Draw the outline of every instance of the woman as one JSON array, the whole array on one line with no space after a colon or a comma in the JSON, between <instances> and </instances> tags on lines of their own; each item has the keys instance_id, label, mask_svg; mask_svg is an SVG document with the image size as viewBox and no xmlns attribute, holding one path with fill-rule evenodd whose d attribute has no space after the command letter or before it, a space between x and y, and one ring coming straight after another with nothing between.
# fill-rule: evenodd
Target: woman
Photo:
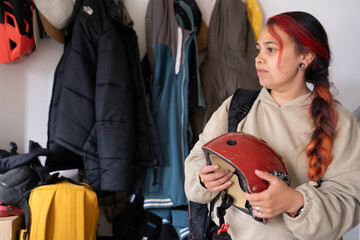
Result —
<instances>
[{"instance_id":1,"label":"woman","mask_svg":"<svg viewBox=\"0 0 360 240\"><path fill-rule=\"evenodd\" d=\"M263 88L247 116L238 126L237 130L251 134L266 141L272 148L282 156L290 176L290 186L286 185L281 179L265 172L255 171L257 176L269 182L269 188L261 193L246 194L246 198L254 208L256 217L268 218L267 224L255 221L251 216L232 206L226 211L225 220L230 226L228 232L233 239L317 239L341 239L344 234L359 223L360 186L359 182L360 166L360 128L353 114L333 99L330 89L329 74L330 52L326 33L319 21L310 14L303 12L287 12L275 16L269 19L266 26L262 31L256 45L259 53L255 60L258 77ZM216 205L220 204L219 192L233 184L229 180L232 173L226 170L215 172L217 165L205 166L205 161L201 146L218 136L227 132L227 119L231 96L219 108L212 116L185 162L185 192L190 201L207 203L216 198ZM214 222L219 223L214 213L212 217Z\"/></svg>"}]
</instances>

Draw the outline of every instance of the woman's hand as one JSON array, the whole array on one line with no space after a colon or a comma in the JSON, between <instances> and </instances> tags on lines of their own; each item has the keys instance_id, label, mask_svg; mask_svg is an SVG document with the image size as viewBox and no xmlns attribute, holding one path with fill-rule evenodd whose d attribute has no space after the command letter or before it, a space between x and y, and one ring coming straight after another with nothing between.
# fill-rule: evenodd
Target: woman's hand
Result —
<instances>
[{"instance_id":1,"label":"woman's hand","mask_svg":"<svg viewBox=\"0 0 360 240\"><path fill-rule=\"evenodd\" d=\"M286 212L291 213L295 212L304 205L303 195L299 192L293 189L287 185L284 181L277 177L267 172L263 171L255 170L255 173L259 178L263 179L269 183L269 188L259 193L251 193L253 194L246 193L245 197L253 207L255 215L260 218L271 218L279 214Z\"/></svg>"},{"instance_id":2,"label":"woman's hand","mask_svg":"<svg viewBox=\"0 0 360 240\"><path fill-rule=\"evenodd\" d=\"M217 165L207 165L205 166L204 166L200 169L198 175L199 173L200 180L209 191L213 192L217 192L221 191L225 189L231 185L231 181L229 181L229 180L233 173L226 169L219 171L215 171L220 167Z\"/></svg>"}]
</instances>

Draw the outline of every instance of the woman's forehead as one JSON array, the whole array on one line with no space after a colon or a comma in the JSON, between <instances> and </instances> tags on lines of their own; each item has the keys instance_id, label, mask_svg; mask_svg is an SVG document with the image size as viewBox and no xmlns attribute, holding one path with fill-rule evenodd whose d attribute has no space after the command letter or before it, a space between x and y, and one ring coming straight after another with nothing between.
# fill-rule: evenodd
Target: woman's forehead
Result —
<instances>
[{"instance_id":1,"label":"woman's forehead","mask_svg":"<svg viewBox=\"0 0 360 240\"><path fill-rule=\"evenodd\" d=\"M273 42L271 43L279 44L279 42L277 38L270 33L269 26L265 26L262 30L261 32L258 40L258 44L263 44ZM291 38L282 30L277 26L276 25L272 25L272 29L275 34L277 34L283 44L289 41L291 41Z\"/></svg>"}]
</instances>

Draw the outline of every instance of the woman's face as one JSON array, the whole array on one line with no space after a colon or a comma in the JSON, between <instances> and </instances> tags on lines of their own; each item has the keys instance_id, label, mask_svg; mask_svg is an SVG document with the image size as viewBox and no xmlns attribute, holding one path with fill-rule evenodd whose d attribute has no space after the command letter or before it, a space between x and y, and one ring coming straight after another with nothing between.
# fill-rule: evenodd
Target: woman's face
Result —
<instances>
[{"instance_id":1,"label":"woman's face","mask_svg":"<svg viewBox=\"0 0 360 240\"><path fill-rule=\"evenodd\" d=\"M266 26L261 32L257 44L258 55L255 59L255 65L257 70L257 74L261 85L269 89L280 92L284 92L299 87L303 87L305 82L304 75L304 71L300 71L298 68L298 64L302 61L302 56L298 54L295 49L295 41L290 38L286 33L276 26L274 26L274 29L281 39L283 46L283 50L280 63L278 66L278 59L280 51L280 44L269 32Z\"/></svg>"}]
</instances>

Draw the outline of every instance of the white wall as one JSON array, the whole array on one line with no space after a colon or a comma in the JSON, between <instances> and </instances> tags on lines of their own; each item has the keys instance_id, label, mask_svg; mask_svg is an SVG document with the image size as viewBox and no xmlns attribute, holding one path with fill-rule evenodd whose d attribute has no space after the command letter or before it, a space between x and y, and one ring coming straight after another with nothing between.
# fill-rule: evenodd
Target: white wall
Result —
<instances>
[{"instance_id":1,"label":"white wall","mask_svg":"<svg viewBox=\"0 0 360 240\"><path fill-rule=\"evenodd\" d=\"M20 153L28 150L28 140L34 140L44 147L46 147L47 135L47 127L48 111L52 88L54 71L62 53L63 46L51 39L41 40L37 50L28 58L22 63L12 65L0 64L0 109L1 113L0 122L0 149L8 149L8 145L9 141L14 141L18 144Z\"/></svg>"},{"instance_id":2,"label":"white wall","mask_svg":"<svg viewBox=\"0 0 360 240\"><path fill-rule=\"evenodd\" d=\"M47 127L48 111L51 95L54 71L63 51L62 45L53 40L49 39L40 41L38 48L30 57L23 62L15 65L0 64L0 149L8 149L9 140L17 142L20 152L27 152L29 139L39 142L45 148L47 139ZM322 22L328 33L333 59L331 69L332 79L339 92L338 99L351 111L355 110L360 104L360 69L360 48L358 43L360 38L360 16L358 12L360 8L360 0L347 0L343 1L335 0L258 0L263 16L263 22L270 16L284 11L297 10L302 10L310 12ZM146 53L145 36L145 13L148 0L126 0L125 2L135 23L134 27L138 35L141 58ZM215 0L196 0L202 12L204 20L208 25ZM345 240L355 240L360 239L358 226L345 236Z\"/></svg>"}]
</instances>

